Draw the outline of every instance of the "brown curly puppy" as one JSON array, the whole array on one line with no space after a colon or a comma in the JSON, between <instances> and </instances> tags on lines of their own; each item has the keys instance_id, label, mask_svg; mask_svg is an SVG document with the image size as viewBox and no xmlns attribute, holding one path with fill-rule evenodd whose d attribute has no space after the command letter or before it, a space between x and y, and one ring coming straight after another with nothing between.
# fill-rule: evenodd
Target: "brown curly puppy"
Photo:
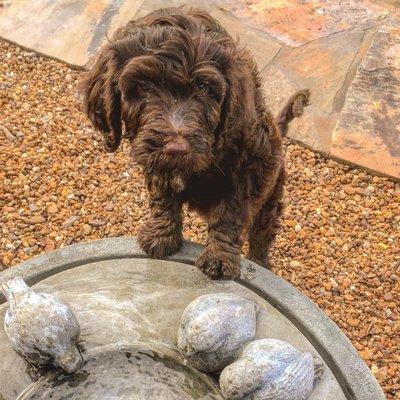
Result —
<instances>
[{"instance_id":1,"label":"brown curly puppy","mask_svg":"<svg viewBox=\"0 0 400 400\"><path fill-rule=\"evenodd\" d=\"M182 204L187 203L204 217L208 224L208 239L204 250L196 265L211 278L233 279L240 276L240 252L245 233L249 232L249 258L264 266L268 265L267 253L277 229L277 220L282 210L281 200L285 175L282 148L282 135L287 131L288 123L295 117L301 115L309 97L307 89L293 96L275 121L265 107L258 70L249 52L238 45L221 25L204 10L184 8L169 8L156 11L141 19L132 21L117 31L112 40L101 49L92 69L84 74L81 84L86 112L96 128L105 134L106 151L112 152L119 148L122 136L130 139L134 159L142 167L149 193L151 212L150 217L139 231L139 244L151 257L162 258L177 252L182 244Z\"/></svg>"}]
</instances>

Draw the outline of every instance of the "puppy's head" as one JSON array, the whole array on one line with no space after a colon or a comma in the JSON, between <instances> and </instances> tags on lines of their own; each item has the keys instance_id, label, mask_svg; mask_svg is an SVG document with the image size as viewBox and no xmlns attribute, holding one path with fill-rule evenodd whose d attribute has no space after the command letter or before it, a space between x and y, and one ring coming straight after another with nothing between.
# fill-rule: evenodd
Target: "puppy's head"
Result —
<instances>
[{"instance_id":1,"label":"puppy's head","mask_svg":"<svg viewBox=\"0 0 400 400\"><path fill-rule=\"evenodd\" d=\"M197 38L191 38L185 31L171 27L164 27L149 31L152 40L151 31L159 38L160 33L164 38L150 52L131 58L123 68L118 84L122 97L122 114L128 135L132 138L132 149L135 159L141 164L154 170L179 169L197 172L207 168L214 156L215 136L221 116L222 107L226 93L226 82L218 66L212 59L212 54L207 54L212 46L211 42L201 43L206 37L199 33Z\"/></svg>"},{"instance_id":2,"label":"puppy's head","mask_svg":"<svg viewBox=\"0 0 400 400\"><path fill-rule=\"evenodd\" d=\"M106 151L114 152L119 146L122 136L130 138L135 160L151 173L165 173L178 171L186 175L206 170L214 162L221 147L229 113L233 113L232 103L243 103L238 85L243 85L239 78L233 78L232 67L235 60L233 40L221 29L221 33L211 32L198 18L184 14L150 18L145 26L136 26L128 34L108 44L101 50L93 67L83 78L82 85L86 111L96 128L105 134Z\"/></svg>"}]
</instances>

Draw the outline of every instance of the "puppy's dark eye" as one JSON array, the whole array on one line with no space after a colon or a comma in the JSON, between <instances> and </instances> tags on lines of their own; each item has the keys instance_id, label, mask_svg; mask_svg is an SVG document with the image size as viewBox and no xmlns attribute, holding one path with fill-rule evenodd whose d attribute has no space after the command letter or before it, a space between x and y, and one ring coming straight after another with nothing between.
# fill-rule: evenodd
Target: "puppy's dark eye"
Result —
<instances>
[{"instance_id":1,"label":"puppy's dark eye","mask_svg":"<svg viewBox=\"0 0 400 400\"><path fill-rule=\"evenodd\" d=\"M196 86L200 89L203 90L207 90L208 88L208 87L207 83L203 80L197 79L195 82Z\"/></svg>"},{"instance_id":2,"label":"puppy's dark eye","mask_svg":"<svg viewBox=\"0 0 400 400\"><path fill-rule=\"evenodd\" d=\"M141 92L146 92L150 91L151 87L150 84L149 84L145 82L142 82L138 84L138 87Z\"/></svg>"}]
</instances>

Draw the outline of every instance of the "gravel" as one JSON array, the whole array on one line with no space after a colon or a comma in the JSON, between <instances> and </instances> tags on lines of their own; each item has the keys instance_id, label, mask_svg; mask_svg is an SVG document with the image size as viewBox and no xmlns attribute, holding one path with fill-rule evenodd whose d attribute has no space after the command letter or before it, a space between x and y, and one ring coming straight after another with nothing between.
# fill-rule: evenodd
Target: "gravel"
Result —
<instances>
[{"instance_id":1,"label":"gravel","mask_svg":"<svg viewBox=\"0 0 400 400\"><path fill-rule=\"evenodd\" d=\"M0 269L9 267L36 255L77 242L122 235L134 235L147 214L147 195L139 169L130 158L127 143L114 155L103 152L100 135L94 132L83 114L74 90L76 79L79 73L58 62L46 59L4 42L0 42L0 76L0 230ZM400 334L399 311L400 285L400 185L325 158L295 144L286 143L289 179L286 190L286 208L283 228L272 250L272 270L298 288L320 306L343 330L368 364L386 392L388 399L400 399ZM206 229L200 218L186 212L185 238L204 243Z\"/></svg>"}]
</instances>

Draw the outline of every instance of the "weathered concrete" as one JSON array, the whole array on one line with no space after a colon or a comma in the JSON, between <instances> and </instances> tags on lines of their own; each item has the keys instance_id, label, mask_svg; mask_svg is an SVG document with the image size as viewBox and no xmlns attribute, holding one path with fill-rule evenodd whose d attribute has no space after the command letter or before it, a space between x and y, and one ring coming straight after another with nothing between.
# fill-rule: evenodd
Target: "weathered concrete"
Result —
<instances>
[{"instance_id":1,"label":"weathered concrete","mask_svg":"<svg viewBox=\"0 0 400 400\"><path fill-rule=\"evenodd\" d=\"M119 344L96 347L88 351L88 361L83 370L68 379L60 375L55 385L50 390L48 380L44 377L32 384L17 400L61 399L78 400L120 399L131 400L223 400L221 393L214 382L204 374L200 373L188 365L173 352L161 347L134 342L124 342Z\"/></svg>"},{"instance_id":2,"label":"weathered concrete","mask_svg":"<svg viewBox=\"0 0 400 400\"><path fill-rule=\"evenodd\" d=\"M20 276L8 281L2 286L3 292L8 301L8 308L4 320L4 329L15 351L30 364L38 368L44 367L49 364L61 368L68 373L76 373L82 366L82 359L77 344L79 340L80 328L77 320L71 309L58 299L50 294L37 293L28 286Z\"/></svg>"},{"instance_id":3,"label":"weathered concrete","mask_svg":"<svg viewBox=\"0 0 400 400\"><path fill-rule=\"evenodd\" d=\"M175 349L177 325L183 310L188 303L200 294L216 292L234 292L257 302L261 309L257 329L257 338L278 338L288 341L301 350L320 356L326 364L324 379L316 386L312 399L325 400L355 399L360 400L375 400L384 399L382 392L368 369L348 340L324 313L297 290L270 272L246 260L242 261L242 275L239 283L231 282L212 282L191 265L202 248L186 243L181 252L171 259L178 262L148 260L139 249L135 240L128 238L115 238L89 243L70 246L36 258L1 273L0 283L20 274L29 284L36 283L35 289L44 292L50 292L68 304L75 313L81 326L85 349L113 343L117 340L126 341L138 340L163 345L171 350ZM5 356L0 360L0 371L5 371L5 377L0 384L0 392L6 400L14 398L31 380L25 369L25 363L16 356L4 337L5 333L0 329L0 353ZM0 307L0 320L4 314L6 305ZM12 364L12 371L7 367Z\"/></svg>"},{"instance_id":4,"label":"weathered concrete","mask_svg":"<svg viewBox=\"0 0 400 400\"><path fill-rule=\"evenodd\" d=\"M256 338L279 337L292 343L302 350L318 354L313 347L293 325L259 296L235 282L213 282L195 268L186 264L135 258L120 259L116 258L78 266L49 277L34 286L35 290L45 293L51 293L69 305L75 314L81 327L81 335L84 347L88 349L112 344L118 341L140 341L163 346L174 350L176 346L176 337L181 316L185 307L199 295L216 292L230 292L242 295L256 302L261 308L258 320ZM0 371L5 371L7 388L0 386L0 392L6 400L10 399L9 390L22 390L29 378L25 371L25 364L18 363L11 372L7 367L16 357L9 344L5 339L4 332L0 329L0 353L5 356L0 362ZM328 371L325 378L314 392L316 397L311 400L345 400L332 374ZM6 306L2 306L0 312L1 321Z\"/></svg>"},{"instance_id":5,"label":"weathered concrete","mask_svg":"<svg viewBox=\"0 0 400 400\"><path fill-rule=\"evenodd\" d=\"M319 372L319 366L314 365L313 357L308 353L303 353L299 351L290 344L277 339L260 339L247 344L243 349L238 359L223 370L220 377L220 387L226 399L241 400L259 399L290 400L308 399L313 391L315 372ZM270 368L265 368L266 364Z\"/></svg>"},{"instance_id":6,"label":"weathered concrete","mask_svg":"<svg viewBox=\"0 0 400 400\"><path fill-rule=\"evenodd\" d=\"M208 293L193 300L185 309L182 315L177 335L177 346L181 354L198 370L208 372L219 372L228 365L235 361L247 343L255 340L257 325L257 316L259 308L256 303L232 293Z\"/></svg>"}]
</instances>

